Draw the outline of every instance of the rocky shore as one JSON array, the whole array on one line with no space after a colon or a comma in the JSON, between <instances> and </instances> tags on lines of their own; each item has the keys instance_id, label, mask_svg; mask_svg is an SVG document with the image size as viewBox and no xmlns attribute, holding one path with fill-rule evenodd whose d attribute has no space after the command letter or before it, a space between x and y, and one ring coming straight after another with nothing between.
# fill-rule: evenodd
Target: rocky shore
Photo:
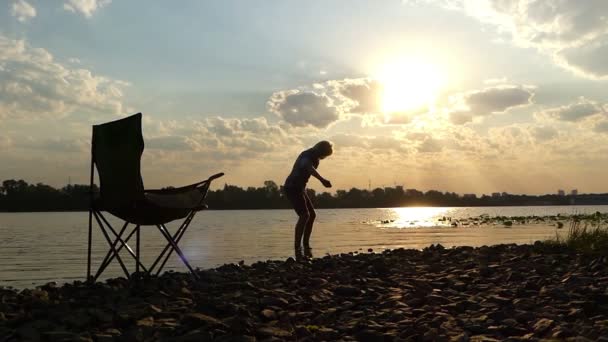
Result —
<instances>
[{"instance_id":1,"label":"rocky shore","mask_svg":"<svg viewBox=\"0 0 608 342\"><path fill-rule=\"evenodd\" d=\"M260 262L250 265L232 264L209 270L198 270L200 279L195 282L189 274L168 272L157 278L129 282L120 278L88 286L79 282L58 287L51 284L27 290L0 289L0 341L278 341L282 340L315 341L353 340L366 341L450 341L541 340L608 341L608 258L581 255L566 248L537 243L533 245L502 245L478 248L464 247L446 249L440 246L432 246L423 250L391 250L380 253L346 254L316 258L308 262L297 262L293 260Z\"/></svg>"}]
</instances>

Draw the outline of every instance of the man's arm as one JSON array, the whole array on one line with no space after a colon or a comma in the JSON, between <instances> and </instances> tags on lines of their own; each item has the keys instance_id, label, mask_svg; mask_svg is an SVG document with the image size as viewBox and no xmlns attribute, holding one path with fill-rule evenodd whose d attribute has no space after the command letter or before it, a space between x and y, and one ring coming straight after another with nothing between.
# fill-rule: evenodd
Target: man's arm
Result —
<instances>
[{"instance_id":1,"label":"man's arm","mask_svg":"<svg viewBox=\"0 0 608 342\"><path fill-rule=\"evenodd\" d=\"M310 162L307 166L308 170L312 176L318 179L325 187L329 188L332 186L330 181L321 176L311 163Z\"/></svg>"}]
</instances>

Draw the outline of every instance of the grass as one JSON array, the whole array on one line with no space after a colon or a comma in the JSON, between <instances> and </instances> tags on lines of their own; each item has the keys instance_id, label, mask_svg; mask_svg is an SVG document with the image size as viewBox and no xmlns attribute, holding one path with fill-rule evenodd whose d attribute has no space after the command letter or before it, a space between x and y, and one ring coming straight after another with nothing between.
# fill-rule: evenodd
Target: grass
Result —
<instances>
[{"instance_id":1,"label":"grass","mask_svg":"<svg viewBox=\"0 0 608 342\"><path fill-rule=\"evenodd\" d=\"M570 221L568 233L565 237L560 237L557 233L555 238L546 242L553 245L563 245L580 252L587 254L608 254L608 226L604 221L599 219L595 220L583 221L575 218Z\"/></svg>"}]
</instances>

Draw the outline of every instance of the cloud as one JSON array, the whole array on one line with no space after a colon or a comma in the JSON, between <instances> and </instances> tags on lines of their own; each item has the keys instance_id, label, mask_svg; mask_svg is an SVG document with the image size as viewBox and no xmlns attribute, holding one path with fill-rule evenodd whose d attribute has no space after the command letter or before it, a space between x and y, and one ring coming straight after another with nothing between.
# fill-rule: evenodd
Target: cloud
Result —
<instances>
[{"instance_id":1,"label":"cloud","mask_svg":"<svg viewBox=\"0 0 608 342\"><path fill-rule=\"evenodd\" d=\"M6 136L0 136L0 148L7 148L12 146L12 141L10 137Z\"/></svg>"},{"instance_id":2,"label":"cloud","mask_svg":"<svg viewBox=\"0 0 608 342\"><path fill-rule=\"evenodd\" d=\"M148 119L146 123L146 130L150 133L146 138L146 146L151 149L177 153L190 152L201 155L206 155L219 160L237 160L255 158L262 154L287 150L301 144L298 138L287 134L278 124L270 124L264 117L254 118L233 118L211 117L200 120L190 120L165 122Z\"/></svg>"},{"instance_id":3,"label":"cloud","mask_svg":"<svg viewBox=\"0 0 608 342\"><path fill-rule=\"evenodd\" d=\"M42 117L61 117L76 111L115 114L123 112L123 89L129 84L125 82L95 75L88 69L75 69L55 61L52 55L45 49L31 47L24 40L12 40L0 34L0 118L19 118L36 119Z\"/></svg>"},{"instance_id":4,"label":"cloud","mask_svg":"<svg viewBox=\"0 0 608 342\"><path fill-rule=\"evenodd\" d=\"M608 119L605 118L605 119L599 121L595 123L594 128L593 128L595 132L600 133L604 133L608 134Z\"/></svg>"},{"instance_id":5,"label":"cloud","mask_svg":"<svg viewBox=\"0 0 608 342\"><path fill-rule=\"evenodd\" d=\"M608 1L600 0L572 1L536 0L419 0L410 2L423 2L436 4L445 8L461 11L485 23L489 23L496 26L501 31L510 33L516 45L527 47L532 47L553 57L557 64L575 72L582 76L593 79L608 78L608 65L605 61L606 52L608 52Z\"/></svg>"},{"instance_id":6,"label":"cloud","mask_svg":"<svg viewBox=\"0 0 608 342\"><path fill-rule=\"evenodd\" d=\"M443 148L441 141L437 139L431 138L430 137L426 139L417 147L418 152L425 153L431 153L440 152L444 149Z\"/></svg>"},{"instance_id":7,"label":"cloud","mask_svg":"<svg viewBox=\"0 0 608 342\"><path fill-rule=\"evenodd\" d=\"M352 79L334 80L316 86L322 89L327 89L329 93L335 97L337 103L341 103L347 108L346 112L359 114L372 113L378 113L382 112L382 99L383 87L379 81L369 78Z\"/></svg>"},{"instance_id":8,"label":"cloud","mask_svg":"<svg viewBox=\"0 0 608 342\"><path fill-rule=\"evenodd\" d=\"M22 148L58 152L86 152L90 151L90 142L88 139L70 138L49 138L27 137L21 137L18 139L14 139L13 146L15 148Z\"/></svg>"},{"instance_id":9,"label":"cloud","mask_svg":"<svg viewBox=\"0 0 608 342\"><path fill-rule=\"evenodd\" d=\"M337 121L353 115L368 115L376 116L386 124L408 124L414 117L428 112L428 107L414 109L406 111L391 113L385 117L382 107L382 98L383 88L380 82L371 78L358 78L348 79L332 80L291 90L280 91L273 94L267 104L270 111L276 114L288 124L295 127L301 127L310 126L318 128L326 128Z\"/></svg>"},{"instance_id":10,"label":"cloud","mask_svg":"<svg viewBox=\"0 0 608 342\"><path fill-rule=\"evenodd\" d=\"M555 127L547 126L536 126L531 128L531 132L533 136L538 140L536 141L545 141L553 139L553 138L558 136L558 132L556 128Z\"/></svg>"},{"instance_id":11,"label":"cloud","mask_svg":"<svg viewBox=\"0 0 608 342\"><path fill-rule=\"evenodd\" d=\"M450 97L448 108L450 119L454 124L464 124L468 122L472 122L475 117L487 116L493 114L503 113L513 108L531 104L532 98L534 94L531 87L511 85L499 85L501 86L492 87L454 95Z\"/></svg>"},{"instance_id":12,"label":"cloud","mask_svg":"<svg viewBox=\"0 0 608 342\"><path fill-rule=\"evenodd\" d=\"M340 118L340 112L331 99L326 95L311 91L290 90L274 93L268 103L269 109L291 125L297 127L311 126L323 129Z\"/></svg>"},{"instance_id":13,"label":"cloud","mask_svg":"<svg viewBox=\"0 0 608 342\"><path fill-rule=\"evenodd\" d=\"M36 17L37 12L34 7L24 0L17 0L12 3L11 10L11 15L17 18L18 22L25 22L32 18Z\"/></svg>"},{"instance_id":14,"label":"cloud","mask_svg":"<svg viewBox=\"0 0 608 342\"><path fill-rule=\"evenodd\" d=\"M195 150L200 147L197 143L191 140L190 138L182 136L160 136L156 137L147 138L145 142L146 148L154 149L167 150L178 150L182 151Z\"/></svg>"},{"instance_id":15,"label":"cloud","mask_svg":"<svg viewBox=\"0 0 608 342\"><path fill-rule=\"evenodd\" d=\"M64 4L63 8L68 11L75 13L79 13L83 15L88 18L92 16L94 12L103 7L110 4L112 0L67 0Z\"/></svg>"},{"instance_id":16,"label":"cloud","mask_svg":"<svg viewBox=\"0 0 608 342\"><path fill-rule=\"evenodd\" d=\"M563 121L575 122L597 114L605 113L605 112L601 105L593 101L581 97L578 102L555 108L548 109L540 113L541 117L545 115L550 118Z\"/></svg>"}]
</instances>

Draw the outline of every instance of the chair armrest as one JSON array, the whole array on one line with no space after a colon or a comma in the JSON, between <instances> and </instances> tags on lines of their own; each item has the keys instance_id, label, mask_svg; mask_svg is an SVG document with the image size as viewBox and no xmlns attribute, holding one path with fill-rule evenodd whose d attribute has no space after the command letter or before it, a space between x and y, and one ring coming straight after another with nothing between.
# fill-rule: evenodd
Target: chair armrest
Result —
<instances>
[{"instance_id":1,"label":"chair armrest","mask_svg":"<svg viewBox=\"0 0 608 342\"><path fill-rule=\"evenodd\" d=\"M143 191L149 193L162 194L177 194L189 191L202 185L204 186L205 183L209 183L213 180L222 177L225 173L220 173L213 175L206 180L185 186L177 188L157 189L147 189Z\"/></svg>"}]
</instances>

